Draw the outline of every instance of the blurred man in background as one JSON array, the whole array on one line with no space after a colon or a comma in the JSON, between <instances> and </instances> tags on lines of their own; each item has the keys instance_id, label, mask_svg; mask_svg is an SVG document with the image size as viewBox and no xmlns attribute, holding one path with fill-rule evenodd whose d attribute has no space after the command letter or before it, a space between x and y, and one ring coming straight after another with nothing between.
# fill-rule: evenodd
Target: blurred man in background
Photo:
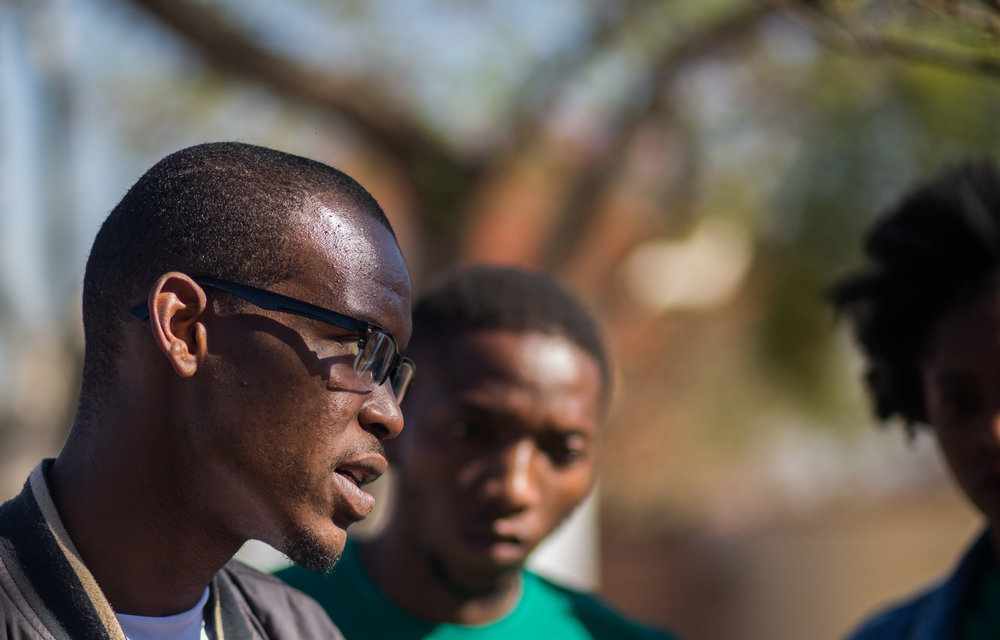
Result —
<instances>
[{"instance_id":1,"label":"blurred man in background","mask_svg":"<svg viewBox=\"0 0 1000 640\"><path fill-rule=\"evenodd\" d=\"M262 539L313 571L329 571L342 551L347 527L371 512L373 498L362 487L385 470L382 442L403 428L399 402L413 367L398 351L409 339L411 298L408 272L391 227L375 200L351 178L319 162L243 143L214 143L184 149L158 162L132 187L102 225L89 256L84 280L83 312L86 346L82 386L75 422L58 459L40 462L19 496L0 507L0 638L88 638L197 640L201 638L341 638L318 605L276 579L229 560L247 539Z\"/></svg>"},{"instance_id":2,"label":"blurred man in background","mask_svg":"<svg viewBox=\"0 0 1000 640\"><path fill-rule=\"evenodd\" d=\"M1000 172L994 164L980 161L949 170L905 197L870 233L865 246L873 267L841 283L832 293L836 307L852 321L868 363L867 380L879 419L901 418L911 432L929 425L958 486L985 517L985 530L948 578L873 617L851 636L855 640L936 639L969 640L1000 638L1000 333Z\"/></svg>"},{"instance_id":3,"label":"blurred man in background","mask_svg":"<svg viewBox=\"0 0 1000 640\"><path fill-rule=\"evenodd\" d=\"M348 543L343 560L333 573L324 577L293 567L278 575L318 599L349 639L478 638L670 638L666 634L627 620L591 596L566 589L523 568L529 553L581 503L594 484L599 448L599 431L610 396L609 362L598 330L583 305L547 275L511 268L481 266L457 270L428 291L415 307L412 352L421 363L420 379L405 403L407 430L388 450L396 489L386 527L370 543Z\"/></svg>"}]
</instances>

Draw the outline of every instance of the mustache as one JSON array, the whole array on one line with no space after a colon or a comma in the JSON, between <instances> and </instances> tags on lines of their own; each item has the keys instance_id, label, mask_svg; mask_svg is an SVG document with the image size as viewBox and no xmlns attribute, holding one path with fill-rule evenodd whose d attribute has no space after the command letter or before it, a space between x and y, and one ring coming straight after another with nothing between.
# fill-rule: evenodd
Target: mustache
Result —
<instances>
[{"instance_id":1,"label":"mustache","mask_svg":"<svg viewBox=\"0 0 1000 640\"><path fill-rule=\"evenodd\" d=\"M337 465L346 463L373 455L377 455L386 458L386 452L385 447L382 441L372 434L368 434L369 437L365 438L362 442L354 441L340 453L337 460L332 466L336 467Z\"/></svg>"}]
</instances>

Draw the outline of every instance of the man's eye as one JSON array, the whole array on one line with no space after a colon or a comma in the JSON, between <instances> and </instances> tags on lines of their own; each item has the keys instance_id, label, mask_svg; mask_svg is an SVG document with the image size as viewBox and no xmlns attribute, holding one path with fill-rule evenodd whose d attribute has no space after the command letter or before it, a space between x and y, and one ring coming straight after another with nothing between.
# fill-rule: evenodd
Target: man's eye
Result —
<instances>
[{"instance_id":1,"label":"man's eye","mask_svg":"<svg viewBox=\"0 0 1000 640\"><path fill-rule=\"evenodd\" d=\"M343 336L324 340L315 350L319 358L324 361L328 360L332 364L343 361L346 358L356 358L360 350L359 343L359 338L356 336Z\"/></svg>"},{"instance_id":2,"label":"man's eye","mask_svg":"<svg viewBox=\"0 0 1000 640\"><path fill-rule=\"evenodd\" d=\"M343 336L332 340L332 342L340 348L346 349L348 351L353 355L357 355L361 348L359 336Z\"/></svg>"},{"instance_id":3,"label":"man's eye","mask_svg":"<svg viewBox=\"0 0 1000 640\"><path fill-rule=\"evenodd\" d=\"M457 439L469 441L478 441L485 438L485 430L480 426L469 421L455 421L451 426L451 434Z\"/></svg>"},{"instance_id":4,"label":"man's eye","mask_svg":"<svg viewBox=\"0 0 1000 640\"><path fill-rule=\"evenodd\" d=\"M984 401L981 395L977 393L964 391L948 391L940 394L938 400L938 404L941 410L947 415L962 418L969 418L977 415L984 409Z\"/></svg>"},{"instance_id":5,"label":"man's eye","mask_svg":"<svg viewBox=\"0 0 1000 640\"><path fill-rule=\"evenodd\" d=\"M585 457L587 452L585 443L581 442L579 438L567 438L554 441L546 445L544 449L552 462L557 466L569 466L581 460Z\"/></svg>"},{"instance_id":6,"label":"man's eye","mask_svg":"<svg viewBox=\"0 0 1000 640\"><path fill-rule=\"evenodd\" d=\"M314 348L313 352L316 356L320 369L320 375L325 379L332 379L336 377L335 369L352 364L359 354L358 336L345 336L343 337L329 338L324 340Z\"/></svg>"}]
</instances>

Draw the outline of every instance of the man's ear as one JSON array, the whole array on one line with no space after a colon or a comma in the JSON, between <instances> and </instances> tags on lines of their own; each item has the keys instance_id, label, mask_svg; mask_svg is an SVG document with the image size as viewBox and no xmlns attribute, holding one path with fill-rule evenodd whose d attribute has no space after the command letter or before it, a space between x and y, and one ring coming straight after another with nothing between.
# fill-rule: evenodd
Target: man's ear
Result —
<instances>
[{"instance_id":1,"label":"man's ear","mask_svg":"<svg viewBox=\"0 0 1000 640\"><path fill-rule=\"evenodd\" d=\"M150 291L148 302L150 321L156 344L168 359L176 373L182 377L191 377L203 361L207 352L207 336L204 324L199 320L207 307L207 297L203 289L189 276L180 272L168 272L161 276Z\"/></svg>"}]
</instances>

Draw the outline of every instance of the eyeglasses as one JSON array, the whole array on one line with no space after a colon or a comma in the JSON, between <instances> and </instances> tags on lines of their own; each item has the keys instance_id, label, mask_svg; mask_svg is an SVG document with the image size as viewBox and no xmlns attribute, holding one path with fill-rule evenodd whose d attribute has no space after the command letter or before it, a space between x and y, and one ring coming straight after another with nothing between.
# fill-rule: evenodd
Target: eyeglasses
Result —
<instances>
[{"instance_id":1,"label":"eyeglasses","mask_svg":"<svg viewBox=\"0 0 1000 640\"><path fill-rule=\"evenodd\" d=\"M359 334L353 368L358 379L366 389L372 390L390 380L397 402L402 401L415 375L415 363L399 353L397 342L388 330L376 324L367 322L293 298L254 287L209 277L194 278L196 283L230 293L262 309L285 312L320 321ZM146 302L132 308L130 313L142 320L147 320L150 314Z\"/></svg>"}]
</instances>

